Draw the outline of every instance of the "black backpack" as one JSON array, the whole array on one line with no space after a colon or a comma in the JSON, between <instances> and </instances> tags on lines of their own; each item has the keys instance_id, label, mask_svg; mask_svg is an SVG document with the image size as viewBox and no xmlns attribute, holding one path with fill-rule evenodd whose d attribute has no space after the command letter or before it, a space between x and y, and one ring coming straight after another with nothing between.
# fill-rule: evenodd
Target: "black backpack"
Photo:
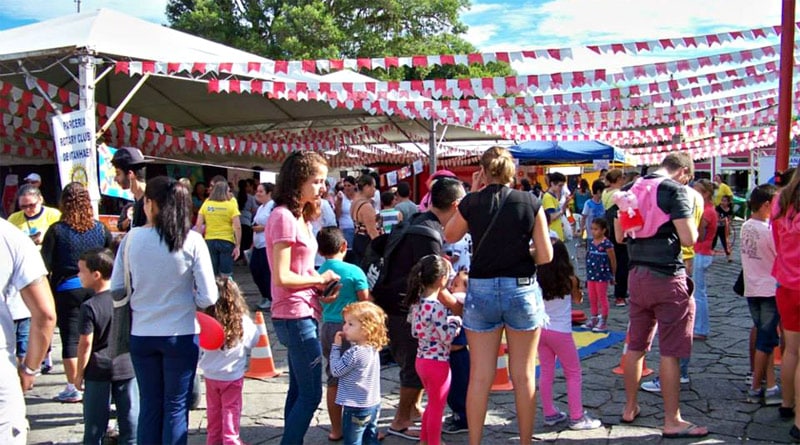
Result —
<instances>
[{"instance_id":1,"label":"black backpack","mask_svg":"<svg viewBox=\"0 0 800 445\"><path fill-rule=\"evenodd\" d=\"M440 232L426 225L415 224L413 220L408 222L403 221L395 225L390 233L380 235L372 240L367 247L365 254L361 263L361 267L364 271L367 277L370 291L384 283L387 277L393 253L408 234L426 236L432 238L441 244L442 240Z\"/></svg>"}]
</instances>

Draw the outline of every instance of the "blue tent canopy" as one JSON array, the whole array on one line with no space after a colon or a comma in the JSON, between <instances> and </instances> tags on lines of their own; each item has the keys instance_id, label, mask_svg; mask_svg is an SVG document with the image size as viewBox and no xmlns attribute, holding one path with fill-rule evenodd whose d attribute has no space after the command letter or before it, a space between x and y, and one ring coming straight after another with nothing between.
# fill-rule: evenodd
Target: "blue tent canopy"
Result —
<instances>
[{"instance_id":1,"label":"blue tent canopy","mask_svg":"<svg viewBox=\"0 0 800 445\"><path fill-rule=\"evenodd\" d=\"M549 164L568 163L590 163L595 160L606 160L625 163L625 155L619 148L597 141L565 141L561 142L549 141L529 141L508 148L513 157L518 159L523 163Z\"/></svg>"}]
</instances>

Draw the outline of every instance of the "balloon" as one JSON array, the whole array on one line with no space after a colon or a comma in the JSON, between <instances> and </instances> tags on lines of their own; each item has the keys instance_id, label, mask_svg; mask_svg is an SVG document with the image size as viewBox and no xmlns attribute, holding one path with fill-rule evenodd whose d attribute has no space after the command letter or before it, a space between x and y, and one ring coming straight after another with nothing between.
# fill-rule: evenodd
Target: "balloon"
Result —
<instances>
[{"instance_id":1,"label":"balloon","mask_svg":"<svg viewBox=\"0 0 800 445\"><path fill-rule=\"evenodd\" d=\"M200 326L199 343L201 348L208 350L213 350L218 349L223 345L225 337L223 327L216 319L202 312L197 311L196 314L197 321Z\"/></svg>"}]
</instances>

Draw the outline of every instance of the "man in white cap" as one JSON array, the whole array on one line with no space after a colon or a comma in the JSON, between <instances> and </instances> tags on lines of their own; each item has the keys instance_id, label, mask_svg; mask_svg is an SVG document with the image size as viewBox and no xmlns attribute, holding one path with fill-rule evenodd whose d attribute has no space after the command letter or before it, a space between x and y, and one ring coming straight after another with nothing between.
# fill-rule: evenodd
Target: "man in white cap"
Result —
<instances>
[{"instance_id":1,"label":"man in white cap","mask_svg":"<svg viewBox=\"0 0 800 445\"><path fill-rule=\"evenodd\" d=\"M28 184L30 184L36 187L37 188L41 189L42 181L42 179L40 175L36 173L30 173L24 178L24 182Z\"/></svg>"}]
</instances>

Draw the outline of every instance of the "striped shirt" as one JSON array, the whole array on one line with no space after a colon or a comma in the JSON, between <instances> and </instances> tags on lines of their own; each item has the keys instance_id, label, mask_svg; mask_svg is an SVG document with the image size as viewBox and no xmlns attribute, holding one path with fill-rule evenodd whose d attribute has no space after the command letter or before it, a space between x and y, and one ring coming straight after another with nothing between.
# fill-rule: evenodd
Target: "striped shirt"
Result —
<instances>
[{"instance_id":1,"label":"striped shirt","mask_svg":"<svg viewBox=\"0 0 800 445\"><path fill-rule=\"evenodd\" d=\"M332 376L339 378L338 389L335 402L339 405L356 408L365 408L379 405L381 401L380 386L380 360L378 350L370 346L362 345L353 345L342 354L340 346L333 344L330 355L330 365Z\"/></svg>"}]
</instances>

